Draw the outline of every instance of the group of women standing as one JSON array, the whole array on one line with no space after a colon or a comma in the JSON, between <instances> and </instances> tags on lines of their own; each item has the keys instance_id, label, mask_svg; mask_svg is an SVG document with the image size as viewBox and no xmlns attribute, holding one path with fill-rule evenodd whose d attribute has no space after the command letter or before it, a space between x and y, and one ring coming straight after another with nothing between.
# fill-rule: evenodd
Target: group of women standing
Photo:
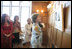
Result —
<instances>
[{"instance_id":1,"label":"group of women standing","mask_svg":"<svg viewBox=\"0 0 72 49\"><path fill-rule=\"evenodd\" d=\"M14 46L19 44L19 35L21 31L21 26L20 26L20 22L17 21L19 20L19 17L17 16L14 17L14 22L10 20L9 16L7 14L3 14L1 19L1 46L2 48L12 48L13 44ZM32 22L30 18L28 18L28 20L27 20L28 23L25 25L25 35L26 35L26 41L31 43L32 48L40 48L42 43L42 30L41 29L43 26L39 23L41 19L39 18L39 14L34 14L32 15ZM33 22L33 23L32 23Z\"/></svg>"},{"instance_id":2,"label":"group of women standing","mask_svg":"<svg viewBox=\"0 0 72 49\"><path fill-rule=\"evenodd\" d=\"M13 45L15 45L15 43L19 43L19 34L21 30L20 23L17 21L19 20L18 16L15 16L14 18L14 22L10 20L9 16L7 14L3 14L1 18L1 48L12 48Z\"/></svg>"}]
</instances>

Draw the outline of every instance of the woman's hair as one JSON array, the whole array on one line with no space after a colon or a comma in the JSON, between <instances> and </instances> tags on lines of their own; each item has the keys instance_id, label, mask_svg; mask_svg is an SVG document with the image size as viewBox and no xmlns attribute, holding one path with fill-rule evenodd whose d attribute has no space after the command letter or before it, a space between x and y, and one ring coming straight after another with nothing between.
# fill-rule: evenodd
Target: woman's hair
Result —
<instances>
[{"instance_id":1,"label":"woman's hair","mask_svg":"<svg viewBox=\"0 0 72 49\"><path fill-rule=\"evenodd\" d=\"M2 14L1 22L2 20L1 24L4 25L5 23L5 19L7 15L8 14ZM7 20L8 24L10 24L9 20Z\"/></svg>"},{"instance_id":2,"label":"woman's hair","mask_svg":"<svg viewBox=\"0 0 72 49\"><path fill-rule=\"evenodd\" d=\"M30 20L32 19L28 18L27 21L30 19Z\"/></svg>"},{"instance_id":3,"label":"woman's hair","mask_svg":"<svg viewBox=\"0 0 72 49\"><path fill-rule=\"evenodd\" d=\"M39 21L38 23L41 28L43 28L43 26Z\"/></svg>"},{"instance_id":4,"label":"woman's hair","mask_svg":"<svg viewBox=\"0 0 72 49\"><path fill-rule=\"evenodd\" d=\"M17 14L14 18L14 23L13 23L14 25L16 21L16 17L18 17Z\"/></svg>"},{"instance_id":5,"label":"woman's hair","mask_svg":"<svg viewBox=\"0 0 72 49\"><path fill-rule=\"evenodd\" d=\"M32 22L35 23L37 18L39 14L35 13L32 15Z\"/></svg>"}]
</instances>

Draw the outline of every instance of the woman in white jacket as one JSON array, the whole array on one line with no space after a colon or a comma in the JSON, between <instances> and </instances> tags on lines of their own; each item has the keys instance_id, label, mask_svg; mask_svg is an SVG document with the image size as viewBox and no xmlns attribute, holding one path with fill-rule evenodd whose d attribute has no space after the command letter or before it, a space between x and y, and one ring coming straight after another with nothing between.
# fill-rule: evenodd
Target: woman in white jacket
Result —
<instances>
[{"instance_id":1,"label":"woman in white jacket","mask_svg":"<svg viewBox=\"0 0 72 49\"><path fill-rule=\"evenodd\" d=\"M32 17L33 24L32 28L32 32L31 43L32 48L41 48L42 40L42 35L41 26L40 28L38 21L39 23L40 18L37 16L40 14L33 14Z\"/></svg>"}]
</instances>

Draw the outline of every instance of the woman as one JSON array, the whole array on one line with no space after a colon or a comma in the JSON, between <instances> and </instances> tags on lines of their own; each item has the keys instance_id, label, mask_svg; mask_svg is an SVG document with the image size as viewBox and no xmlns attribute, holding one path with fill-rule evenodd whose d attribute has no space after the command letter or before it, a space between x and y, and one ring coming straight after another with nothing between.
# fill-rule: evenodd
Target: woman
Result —
<instances>
[{"instance_id":1,"label":"woman","mask_svg":"<svg viewBox=\"0 0 72 49\"><path fill-rule=\"evenodd\" d=\"M32 48L40 48L42 43L42 33L41 28L38 23L39 21L40 20L38 15L40 14L33 14L32 17L33 24L32 29L32 33L31 42Z\"/></svg>"},{"instance_id":2,"label":"woman","mask_svg":"<svg viewBox=\"0 0 72 49\"><path fill-rule=\"evenodd\" d=\"M8 20L13 23L13 22L8 15Z\"/></svg>"},{"instance_id":3,"label":"woman","mask_svg":"<svg viewBox=\"0 0 72 49\"><path fill-rule=\"evenodd\" d=\"M32 24L31 19L29 17L27 21L28 22L25 26L25 33L26 41L27 43L31 41L31 37L32 31L31 32Z\"/></svg>"},{"instance_id":4,"label":"woman","mask_svg":"<svg viewBox=\"0 0 72 49\"><path fill-rule=\"evenodd\" d=\"M17 44L19 47L19 36L21 29L20 22L18 22L19 18L20 17L16 16L14 17L14 21L13 25L14 29L13 34L15 38L12 40L13 42L14 47L15 45L14 49L16 47L17 49Z\"/></svg>"},{"instance_id":5,"label":"woman","mask_svg":"<svg viewBox=\"0 0 72 49\"><path fill-rule=\"evenodd\" d=\"M12 36L13 26L12 22L9 22L8 17L8 15L7 14L3 14L2 16L1 29L1 48L12 48Z\"/></svg>"}]
</instances>

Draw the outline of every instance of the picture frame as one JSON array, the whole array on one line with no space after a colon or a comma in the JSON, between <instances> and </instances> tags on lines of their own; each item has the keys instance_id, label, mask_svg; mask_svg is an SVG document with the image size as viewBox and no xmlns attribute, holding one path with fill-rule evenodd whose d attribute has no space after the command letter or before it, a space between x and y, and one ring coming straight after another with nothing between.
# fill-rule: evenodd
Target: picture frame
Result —
<instances>
[{"instance_id":1,"label":"picture frame","mask_svg":"<svg viewBox=\"0 0 72 49\"><path fill-rule=\"evenodd\" d=\"M56 9L55 14L55 28L60 29L58 30L64 31L64 21L63 10L63 6L62 5L58 5L60 6Z\"/></svg>"}]
</instances>

